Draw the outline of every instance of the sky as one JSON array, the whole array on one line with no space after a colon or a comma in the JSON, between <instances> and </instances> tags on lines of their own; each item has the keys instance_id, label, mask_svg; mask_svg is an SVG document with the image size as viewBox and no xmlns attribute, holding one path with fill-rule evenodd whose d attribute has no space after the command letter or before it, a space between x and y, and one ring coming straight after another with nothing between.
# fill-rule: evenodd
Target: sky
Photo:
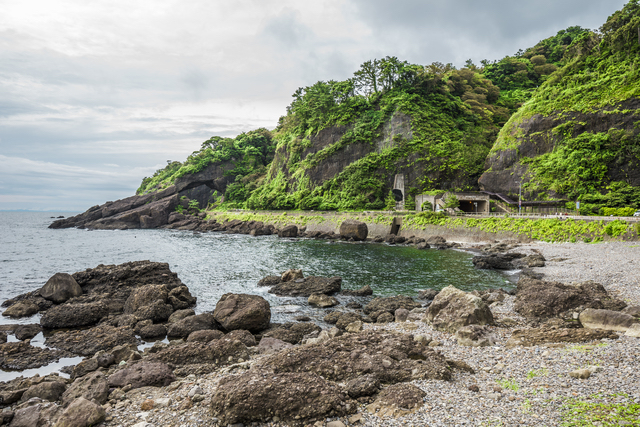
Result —
<instances>
[{"instance_id":1,"label":"sky","mask_svg":"<svg viewBox=\"0 0 640 427\"><path fill-rule=\"evenodd\" d=\"M466 60L499 60L573 25L596 29L625 4L624 0L313 0L189 0L127 0L0 0L0 210L22 209L64 211L84 211L91 206L133 195L141 180L172 160L182 161L212 135L230 136L261 127L274 128L296 89L323 80L345 80L366 60L391 56L423 66L437 61L462 67Z\"/></svg>"}]
</instances>

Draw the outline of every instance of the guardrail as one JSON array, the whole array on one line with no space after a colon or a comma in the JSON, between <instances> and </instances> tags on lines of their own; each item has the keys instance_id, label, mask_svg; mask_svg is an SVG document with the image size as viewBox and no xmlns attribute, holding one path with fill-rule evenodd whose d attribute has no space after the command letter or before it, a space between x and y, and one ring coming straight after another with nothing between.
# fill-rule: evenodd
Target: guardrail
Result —
<instances>
[{"instance_id":1,"label":"guardrail","mask_svg":"<svg viewBox=\"0 0 640 427\"><path fill-rule=\"evenodd\" d=\"M528 213L511 213L507 214L503 213L476 213L458 212L455 216L485 217L499 217L522 218L539 218L546 219L550 218L565 219L572 219L594 221L602 220L605 221L610 221L619 220L633 222L640 222L640 217L600 216L586 216L571 214L550 214Z\"/></svg>"}]
</instances>

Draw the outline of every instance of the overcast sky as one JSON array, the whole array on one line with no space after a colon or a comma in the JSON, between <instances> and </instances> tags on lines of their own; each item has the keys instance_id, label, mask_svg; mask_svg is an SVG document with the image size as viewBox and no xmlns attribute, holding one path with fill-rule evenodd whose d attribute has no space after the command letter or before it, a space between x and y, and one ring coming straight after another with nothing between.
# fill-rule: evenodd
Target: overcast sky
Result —
<instances>
[{"instance_id":1,"label":"overcast sky","mask_svg":"<svg viewBox=\"0 0 640 427\"><path fill-rule=\"evenodd\" d=\"M132 195L143 177L149 176L169 160L183 160L212 135L230 136L259 127L274 128L297 87L310 85L319 80L345 80L366 60L390 55L419 65L438 61L462 66L465 60L500 59L572 25L595 29L627 2L622 0L319 0L311 1L277 0L193 0L189 1L145 0L42 0L0 0L0 209L66 210L83 211L90 206Z\"/></svg>"}]
</instances>

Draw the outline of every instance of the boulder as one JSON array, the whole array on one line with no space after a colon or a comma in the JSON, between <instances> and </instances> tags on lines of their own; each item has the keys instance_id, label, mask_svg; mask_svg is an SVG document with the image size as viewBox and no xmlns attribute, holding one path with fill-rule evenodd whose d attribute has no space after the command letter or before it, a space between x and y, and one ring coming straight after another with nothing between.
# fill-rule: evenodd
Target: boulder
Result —
<instances>
[{"instance_id":1,"label":"boulder","mask_svg":"<svg viewBox=\"0 0 640 427\"><path fill-rule=\"evenodd\" d=\"M542 254L533 254L522 258L516 259L512 262L515 267L519 268L523 268L544 267L545 265L546 260Z\"/></svg>"},{"instance_id":2,"label":"boulder","mask_svg":"<svg viewBox=\"0 0 640 427\"><path fill-rule=\"evenodd\" d=\"M218 329L218 325L212 313L204 313L198 315L190 316L176 322L169 324L167 331L167 336L174 337L187 338L193 331L203 330Z\"/></svg>"},{"instance_id":3,"label":"boulder","mask_svg":"<svg viewBox=\"0 0 640 427\"><path fill-rule=\"evenodd\" d=\"M539 328L523 329L515 329L505 345L508 347L521 346L526 347L549 343L555 343L568 342L573 343L593 341L603 339L615 339L619 336L612 331L595 329L577 328L553 328L545 325Z\"/></svg>"},{"instance_id":4,"label":"boulder","mask_svg":"<svg viewBox=\"0 0 640 427\"><path fill-rule=\"evenodd\" d=\"M308 277L291 281L284 281L270 289L269 292L279 296L288 296L309 297L311 294L318 293L329 295L335 294L340 291L341 287L342 278L337 276L329 278L317 276L308 276Z\"/></svg>"},{"instance_id":5,"label":"boulder","mask_svg":"<svg viewBox=\"0 0 640 427\"><path fill-rule=\"evenodd\" d=\"M477 269L488 269L511 270L517 268L513 261L516 259L524 257L524 254L511 253L503 254L497 253L499 254L481 255L477 255L472 258L472 262Z\"/></svg>"},{"instance_id":6,"label":"boulder","mask_svg":"<svg viewBox=\"0 0 640 427\"><path fill-rule=\"evenodd\" d=\"M38 335L42 330L41 326L37 324L29 324L27 325L21 325L17 326L14 330L14 334L17 339L23 341L21 340L31 339Z\"/></svg>"},{"instance_id":7,"label":"boulder","mask_svg":"<svg viewBox=\"0 0 640 427\"><path fill-rule=\"evenodd\" d=\"M103 404L107 401L109 392L109 387L106 376L102 372L96 371L75 380L72 384L68 386L61 399L63 406L67 406L80 397Z\"/></svg>"},{"instance_id":8,"label":"boulder","mask_svg":"<svg viewBox=\"0 0 640 427\"><path fill-rule=\"evenodd\" d=\"M253 369L279 374L287 372L312 372L332 381L347 381L365 374L374 376L382 383L390 384L420 379L436 379L447 380L451 378L451 373L443 356L433 350L415 341L412 335L382 332L369 329L359 333L347 334L320 342L293 348L287 351L268 356L256 362Z\"/></svg>"},{"instance_id":9,"label":"boulder","mask_svg":"<svg viewBox=\"0 0 640 427\"><path fill-rule=\"evenodd\" d=\"M342 238L348 239L352 239L358 241L362 241L366 240L368 233L368 228L366 223L360 221L352 220L344 220L340 226L339 233Z\"/></svg>"},{"instance_id":10,"label":"boulder","mask_svg":"<svg viewBox=\"0 0 640 427\"><path fill-rule=\"evenodd\" d=\"M534 279L523 275L518 282L515 303L514 307L515 311L528 318L548 318L555 317L570 310L576 310L581 311L587 308L606 309L618 311L626 307L626 303L610 297L602 285L591 281L580 283L576 285L557 282L550 282Z\"/></svg>"},{"instance_id":11,"label":"boulder","mask_svg":"<svg viewBox=\"0 0 640 427\"><path fill-rule=\"evenodd\" d=\"M219 339L224 337L224 333L218 330L198 330L200 331L195 331L190 334L187 339L187 342L201 342L206 343L211 341L215 339Z\"/></svg>"},{"instance_id":12,"label":"boulder","mask_svg":"<svg viewBox=\"0 0 640 427\"><path fill-rule=\"evenodd\" d=\"M371 289L370 285L366 285L358 289L352 290L344 290L340 291L340 295L351 296L369 296L373 294L372 287Z\"/></svg>"},{"instance_id":13,"label":"boulder","mask_svg":"<svg viewBox=\"0 0 640 427\"><path fill-rule=\"evenodd\" d=\"M237 340L243 343L245 346L250 347L256 346L257 344L255 337L250 332L246 330L242 330L238 329L239 330L234 330L230 332L223 337L224 339L234 341L232 340Z\"/></svg>"},{"instance_id":14,"label":"boulder","mask_svg":"<svg viewBox=\"0 0 640 427\"><path fill-rule=\"evenodd\" d=\"M92 302L94 303L72 304L64 304L55 306L46 311L40 320L40 324L47 329L75 328L93 325L97 323L108 314L108 306L101 302Z\"/></svg>"},{"instance_id":15,"label":"boulder","mask_svg":"<svg viewBox=\"0 0 640 427\"><path fill-rule=\"evenodd\" d=\"M407 321L410 311L404 308L400 308L395 311L394 315L396 323L397 322L403 322Z\"/></svg>"},{"instance_id":16,"label":"boulder","mask_svg":"<svg viewBox=\"0 0 640 427\"><path fill-rule=\"evenodd\" d=\"M194 316L196 312L192 309L183 309L181 310L177 310L171 314L171 315L168 320L168 323L174 323L179 321L187 317Z\"/></svg>"},{"instance_id":17,"label":"boulder","mask_svg":"<svg viewBox=\"0 0 640 427\"><path fill-rule=\"evenodd\" d=\"M135 327L134 332L138 335L143 339L161 338L166 336L167 330L165 326L161 324L153 324L151 320L144 320L137 323Z\"/></svg>"},{"instance_id":18,"label":"boulder","mask_svg":"<svg viewBox=\"0 0 640 427\"><path fill-rule=\"evenodd\" d=\"M276 353L284 349L291 348L293 347L293 344L284 341L273 337L263 336L258 345L258 349L260 354L269 354Z\"/></svg>"},{"instance_id":19,"label":"boulder","mask_svg":"<svg viewBox=\"0 0 640 427\"><path fill-rule=\"evenodd\" d=\"M392 297L379 297L374 299L367 304L364 309L364 313L368 315L375 312L382 311L388 312L388 313L393 315L397 309L403 308L409 311L415 308L420 308L422 304L413 300L413 298L406 296L399 295Z\"/></svg>"},{"instance_id":20,"label":"boulder","mask_svg":"<svg viewBox=\"0 0 640 427\"><path fill-rule=\"evenodd\" d=\"M52 402L45 402L39 399L35 398L28 402L27 401L26 406L16 409L9 425L12 427L52 427L55 423L60 415L60 409L58 405Z\"/></svg>"},{"instance_id":21,"label":"boulder","mask_svg":"<svg viewBox=\"0 0 640 427\"><path fill-rule=\"evenodd\" d=\"M441 291L434 299L432 303L429 307L424 318L428 322L436 329L452 333L456 332L461 327L473 324L477 324L481 325L494 323L493 316L488 306L478 297L460 290L452 286L448 286Z\"/></svg>"},{"instance_id":22,"label":"boulder","mask_svg":"<svg viewBox=\"0 0 640 427\"><path fill-rule=\"evenodd\" d=\"M340 313L340 315L335 323L336 327L340 330L346 330L346 327L354 322L364 320L360 314L352 312L347 312L345 313Z\"/></svg>"},{"instance_id":23,"label":"boulder","mask_svg":"<svg viewBox=\"0 0 640 427\"><path fill-rule=\"evenodd\" d=\"M626 306L622 311L622 313L627 314L634 317L638 319L640 319L640 306Z\"/></svg>"},{"instance_id":24,"label":"boulder","mask_svg":"<svg viewBox=\"0 0 640 427\"><path fill-rule=\"evenodd\" d=\"M75 379L83 376L90 372L98 370L99 366L97 358L91 358L82 361L73 368L73 373L72 377Z\"/></svg>"},{"instance_id":25,"label":"boulder","mask_svg":"<svg viewBox=\"0 0 640 427\"><path fill-rule=\"evenodd\" d=\"M257 295L227 293L223 295L217 304L213 314L215 320L221 325L224 330L229 331L241 329L256 333L268 328L271 317L270 305L265 299Z\"/></svg>"},{"instance_id":26,"label":"boulder","mask_svg":"<svg viewBox=\"0 0 640 427\"><path fill-rule=\"evenodd\" d=\"M263 333L263 337L269 337L274 338L293 344L299 344L306 335L316 332L320 332L321 328L315 324L310 322L304 322L294 323L288 322L276 328L270 329Z\"/></svg>"},{"instance_id":27,"label":"boulder","mask_svg":"<svg viewBox=\"0 0 640 427\"><path fill-rule=\"evenodd\" d=\"M282 373L273 375L251 372L232 377L224 377L220 382L211 400L212 415L219 419L220 425L229 425L242 423L265 422L275 417L289 425L304 423L308 424L315 420L333 416L342 416L354 413L357 409L356 405L337 384L333 384L314 373Z\"/></svg>"},{"instance_id":28,"label":"boulder","mask_svg":"<svg viewBox=\"0 0 640 427\"><path fill-rule=\"evenodd\" d=\"M120 370L109 376L108 381L109 387L116 387L121 388L130 384L133 389L147 386L160 387L167 386L176 379L171 368L166 363L140 362L130 367Z\"/></svg>"},{"instance_id":29,"label":"boulder","mask_svg":"<svg viewBox=\"0 0 640 427\"><path fill-rule=\"evenodd\" d=\"M274 286L278 284L282 281L281 276L267 276L258 281L257 286L260 287L270 287ZM301 269L300 271L299 269L300 273L302 273Z\"/></svg>"},{"instance_id":30,"label":"boulder","mask_svg":"<svg viewBox=\"0 0 640 427\"><path fill-rule=\"evenodd\" d=\"M377 316L376 317L376 323L384 324L385 323L390 323L394 321L394 315L388 312L384 311Z\"/></svg>"},{"instance_id":31,"label":"boulder","mask_svg":"<svg viewBox=\"0 0 640 427\"><path fill-rule=\"evenodd\" d=\"M580 313L579 318L580 322L585 328L594 329L599 329L613 331L625 332L635 323L639 323L640 320L628 314L610 310L594 309L586 309Z\"/></svg>"},{"instance_id":32,"label":"boulder","mask_svg":"<svg viewBox=\"0 0 640 427\"><path fill-rule=\"evenodd\" d=\"M63 357L71 357L74 355L66 351L37 347L31 345L29 341L21 341L19 342L9 342L0 344L0 368L4 370L21 370L39 368L56 361Z\"/></svg>"},{"instance_id":33,"label":"boulder","mask_svg":"<svg viewBox=\"0 0 640 427\"><path fill-rule=\"evenodd\" d=\"M433 289L429 288L428 289L422 290L419 291L417 298L421 300L425 300L429 301L434 299L437 295L438 293L439 292Z\"/></svg>"},{"instance_id":34,"label":"boulder","mask_svg":"<svg viewBox=\"0 0 640 427\"><path fill-rule=\"evenodd\" d=\"M426 394L424 391L412 384L394 384L382 390L372 404L367 406L367 410L371 413L375 414L379 417L386 417L390 416L397 417L408 415L421 407L424 403L423 399Z\"/></svg>"},{"instance_id":35,"label":"boulder","mask_svg":"<svg viewBox=\"0 0 640 427\"><path fill-rule=\"evenodd\" d=\"M295 225L289 225L282 228L282 229L278 231L278 236L282 238L294 238L298 236L298 227Z\"/></svg>"},{"instance_id":36,"label":"boulder","mask_svg":"<svg viewBox=\"0 0 640 427\"><path fill-rule=\"evenodd\" d=\"M52 276L40 290L40 295L46 299L58 304L65 302L71 298L82 295L82 288L70 274L64 273L57 273L53 276Z\"/></svg>"},{"instance_id":37,"label":"boulder","mask_svg":"<svg viewBox=\"0 0 640 427\"><path fill-rule=\"evenodd\" d=\"M182 310L187 309L195 305L197 301L197 298L191 295L187 287L183 285L172 289L169 293L168 299L168 303L172 305L174 310Z\"/></svg>"},{"instance_id":38,"label":"boulder","mask_svg":"<svg viewBox=\"0 0 640 427\"><path fill-rule=\"evenodd\" d=\"M348 324L345 328L345 331L351 333L355 333L359 332L363 330L363 324L361 321L357 320Z\"/></svg>"},{"instance_id":39,"label":"boulder","mask_svg":"<svg viewBox=\"0 0 640 427\"><path fill-rule=\"evenodd\" d=\"M323 294L317 293L309 295L308 302L309 305L321 308L327 308L339 305L338 301L335 297Z\"/></svg>"},{"instance_id":40,"label":"boulder","mask_svg":"<svg viewBox=\"0 0 640 427\"><path fill-rule=\"evenodd\" d=\"M476 347L493 346L496 341L495 337L491 332L488 327L479 325L468 325L457 330L456 337L458 345Z\"/></svg>"},{"instance_id":41,"label":"boulder","mask_svg":"<svg viewBox=\"0 0 640 427\"><path fill-rule=\"evenodd\" d=\"M73 401L64 411L55 425L55 427L87 427L94 426L102 422L106 416L106 412L103 407L93 402L82 397L80 397Z\"/></svg>"},{"instance_id":42,"label":"boulder","mask_svg":"<svg viewBox=\"0 0 640 427\"><path fill-rule=\"evenodd\" d=\"M4 316L14 318L30 317L38 313L39 309L38 305L31 301L19 301L8 308L1 314Z\"/></svg>"},{"instance_id":43,"label":"boulder","mask_svg":"<svg viewBox=\"0 0 640 427\"><path fill-rule=\"evenodd\" d=\"M24 393L21 398L24 402L34 397L35 397L52 402L59 400L66 388L66 384L61 381L44 381L40 383L30 386Z\"/></svg>"},{"instance_id":44,"label":"boulder","mask_svg":"<svg viewBox=\"0 0 640 427\"><path fill-rule=\"evenodd\" d=\"M301 269L290 269L284 272L283 272L280 278L280 282L286 282L293 281L299 279L303 279L304 277ZM274 280L271 281L275 281L275 278ZM274 283L277 284L279 283Z\"/></svg>"}]
</instances>

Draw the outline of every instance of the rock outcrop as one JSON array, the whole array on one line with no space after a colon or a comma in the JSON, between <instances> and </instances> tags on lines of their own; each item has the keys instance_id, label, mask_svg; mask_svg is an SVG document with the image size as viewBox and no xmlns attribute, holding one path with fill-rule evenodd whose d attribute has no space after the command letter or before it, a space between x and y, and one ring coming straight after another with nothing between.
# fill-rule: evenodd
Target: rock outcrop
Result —
<instances>
[{"instance_id":1,"label":"rock outcrop","mask_svg":"<svg viewBox=\"0 0 640 427\"><path fill-rule=\"evenodd\" d=\"M479 297L460 290L452 286L448 286L441 291L434 299L427 311L424 319L431 324L436 329L453 333L464 326L473 325L482 325L493 324L494 320L491 311L484 301Z\"/></svg>"},{"instance_id":2,"label":"rock outcrop","mask_svg":"<svg viewBox=\"0 0 640 427\"><path fill-rule=\"evenodd\" d=\"M227 331L240 330L247 330L251 332L256 333L268 328L271 317L271 312L269 303L263 298L257 295L227 293L223 295L217 304L213 314L214 319Z\"/></svg>"},{"instance_id":3,"label":"rock outcrop","mask_svg":"<svg viewBox=\"0 0 640 427\"><path fill-rule=\"evenodd\" d=\"M341 237L345 239L352 239L356 241L362 241L366 240L368 233L368 228L366 223L360 221L352 220L346 220L341 223L339 231Z\"/></svg>"},{"instance_id":4,"label":"rock outcrop","mask_svg":"<svg viewBox=\"0 0 640 427\"><path fill-rule=\"evenodd\" d=\"M340 291L341 289L342 277L333 277L329 278L317 276L306 276L308 277L288 281L284 281L276 285L269 290L269 293L272 293L278 296L289 296L308 297L312 294L320 294L331 295Z\"/></svg>"}]
</instances>

